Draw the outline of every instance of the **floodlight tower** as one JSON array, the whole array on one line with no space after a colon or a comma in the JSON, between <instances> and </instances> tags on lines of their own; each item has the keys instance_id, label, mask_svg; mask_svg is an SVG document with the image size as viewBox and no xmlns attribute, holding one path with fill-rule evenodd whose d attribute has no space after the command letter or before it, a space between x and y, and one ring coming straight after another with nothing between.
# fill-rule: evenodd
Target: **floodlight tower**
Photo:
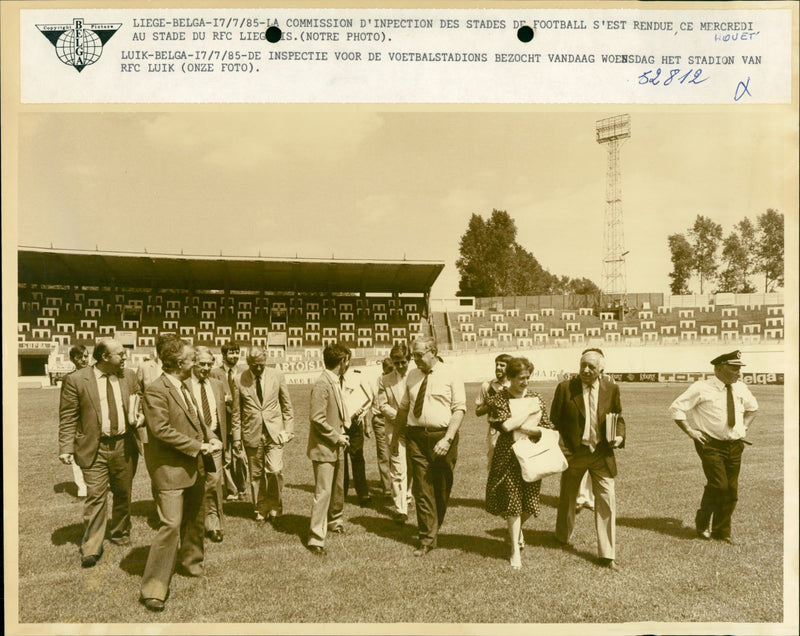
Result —
<instances>
[{"instance_id":1,"label":"floodlight tower","mask_svg":"<svg viewBox=\"0 0 800 636\"><path fill-rule=\"evenodd\" d=\"M627 292L625 258L627 252L624 245L623 218L621 196L621 181L619 161L619 149L623 141L630 137L630 115L625 114L596 121L596 142L607 146L607 170L605 224L603 239L604 252L601 285L604 301L608 302L607 295L622 295L620 304L623 308L627 303Z\"/></svg>"}]
</instances>

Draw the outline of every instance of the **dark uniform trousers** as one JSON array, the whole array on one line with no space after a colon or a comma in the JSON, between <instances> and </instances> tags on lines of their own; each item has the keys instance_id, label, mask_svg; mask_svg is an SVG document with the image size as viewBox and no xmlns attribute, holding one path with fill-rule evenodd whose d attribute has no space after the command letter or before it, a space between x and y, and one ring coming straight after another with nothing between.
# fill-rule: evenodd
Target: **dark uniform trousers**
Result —
<instances>
[{"instance_id":1,"label":"dark uniform trousers","mask_svg":"<svg viewBox=\"0 0 800 636\"><path fill-rule=\"evenodd\" d=\"M711 533L715 538L724 539L731 535L731 518L738 499L738 481L744 444L743 440L718 440L711 438L705 446L695 440L695 448L701 460L704 473L707 480L700 506L696 516L696 525L699 530L707 529L711 522Z\"/></svg>"},{"instance_id":2,"label":"dark uniform trousers","mask_svg":"<svg viewBox=\"0 0 800 636\"><path fill-rule=\"evenodd\" d=\"M352 468L353 482L358 498L363 499L369 496L369 489L366 474L366 464L364 454L364 445L365 441L363 428L360 422L353 422L350 427L345 432L349 438L349 444L344 455L344 495L346 496L348 492L350 483L350 469Z\"/></svg>"},{"instance_id":3,"label":"dark uniform trousers","mask_svg":"<svg viewBox=\"0 0 800 636\"><path fill-rule=\"evenodd\" d=\"M447 434L447 428L435 429L426 429L422 427L406 427L408 459L413 471L413 493L416 503L419 541L422 546L436 547L439 528L443 525L453 481L453 472L457 459L458 433L454 438L447 454L438 458L433 451L434 447Z\"/></svg>"}]
</instances>

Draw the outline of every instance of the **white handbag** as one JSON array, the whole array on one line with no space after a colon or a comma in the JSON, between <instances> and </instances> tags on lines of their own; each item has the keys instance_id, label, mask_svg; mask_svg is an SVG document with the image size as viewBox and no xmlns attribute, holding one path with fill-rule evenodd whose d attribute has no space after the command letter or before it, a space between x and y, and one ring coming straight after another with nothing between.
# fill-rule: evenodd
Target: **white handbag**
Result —
<instances>
[{"instance_id":1,"label":"white handbag","mask_svg":"<svg viewBox=\"0 0 800 636\"><path fill-rule=\"evenodd\" d=\"M551 429L541 429L541 439L534 444L527 436L513 443L512 448L520 464L523 481L534 482L545 477L560 473L567 469L568 463L559 446L559 433Z\"/></svg>"}]
</instances>

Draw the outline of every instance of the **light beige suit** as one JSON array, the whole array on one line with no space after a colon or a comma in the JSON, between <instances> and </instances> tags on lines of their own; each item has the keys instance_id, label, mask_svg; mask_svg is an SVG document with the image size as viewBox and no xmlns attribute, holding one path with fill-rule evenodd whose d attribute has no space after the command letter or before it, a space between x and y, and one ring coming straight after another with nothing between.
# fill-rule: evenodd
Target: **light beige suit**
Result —
<instances>
[{"instance_id":1,"label":"light beige suit","mask_svg":"<svg viewBox=\"0 0 800 636\"><path fill-rule=\"evenodd\" d=\"M378 392L375 406L376 410L382 414L385 420L388 443L391 450L390 459L390 472L392 487L392 497L396 512L403 515L407 515L410 498L411 479L406 452L406 441L404 433L398 430L395 420L399 406L406 389L405 380L407 376L400 376L395 370L382 376L378 379Z\"/></svg>"}]
</instances>

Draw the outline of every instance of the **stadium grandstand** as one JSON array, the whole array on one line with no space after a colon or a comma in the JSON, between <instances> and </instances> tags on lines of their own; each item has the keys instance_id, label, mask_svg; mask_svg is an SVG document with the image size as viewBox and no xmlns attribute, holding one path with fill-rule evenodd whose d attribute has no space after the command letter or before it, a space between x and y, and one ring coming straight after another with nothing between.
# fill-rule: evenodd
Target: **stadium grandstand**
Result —
<instances>
[{"instance_id":1,"label":"stadium grandstand","mask_svg":"<svg viewBox=\"0 0 800 636\"><path fill-rule=\"evenodd\" d=\"M435 336L444 354L461 356L466 380L482 379L498 350L530 355L537 363L536 379L552 378L572 368L575 350L590 347L618 348L618 372L696 371L703 368L707 350L737 347L753 352L757 372L777 372L774 361L784 345L783 294L731 294L672 296L656 293L627 295L600 306L596 297L572 295L490 298L459 297L431 300L429 292L444 267L444 262L287 259L175 255L26 248L18 249L18 370L22 387L53 383L72 368L67 352L72 345L83 344L91 349L98 338L115 336L129 351L129 366L135 367L153 352L158 335L173 332L193 343L216 348L235 340L244 348L259 345L266 348L271 362L297 382L307 382L322 369L321 352L325 344L341 340L353 349L355 365L374 365L387 356L392 345L426 333Z\"/></svg>"}]
</instances>

